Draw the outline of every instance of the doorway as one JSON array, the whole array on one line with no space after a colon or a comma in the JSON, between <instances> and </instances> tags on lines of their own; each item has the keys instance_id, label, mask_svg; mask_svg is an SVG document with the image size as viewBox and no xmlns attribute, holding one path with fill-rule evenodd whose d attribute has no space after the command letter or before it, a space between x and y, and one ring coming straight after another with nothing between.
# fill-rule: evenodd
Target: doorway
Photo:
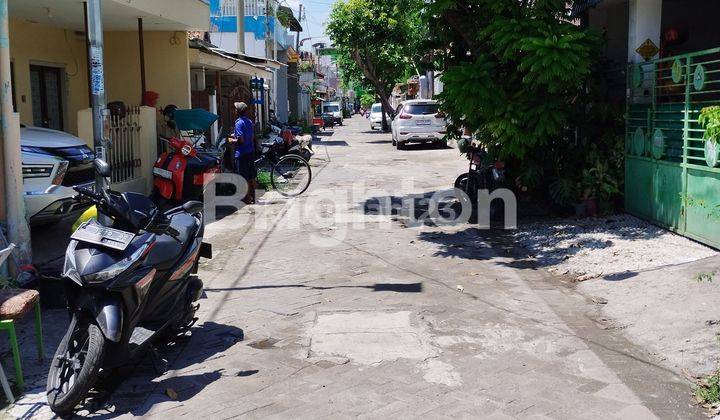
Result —
<instances>
[{"instance_id":1,"label":"doorway","mask_svg":"<svg viewBox=\"0 0 720 420\"><path fill-rule=\"evenodd\" d=\"M62 69L57 67L53 67L34 65L30 65L30 76L32 100L33 122L33 126L60 130L64 130L62 87Z\"/></svg>"}]
</instances>

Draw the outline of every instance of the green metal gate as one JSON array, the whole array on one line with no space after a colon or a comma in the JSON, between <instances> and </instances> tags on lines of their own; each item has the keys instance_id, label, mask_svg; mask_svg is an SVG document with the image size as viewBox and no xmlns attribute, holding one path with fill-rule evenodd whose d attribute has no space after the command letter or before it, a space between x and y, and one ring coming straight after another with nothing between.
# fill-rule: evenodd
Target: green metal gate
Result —
<instances>
[{"instance_id":1,"label":"green metal gate","mask_svg":"<svg viewBox=\"0 0 720 420\"><path fill-rule=\"evenodd\" d=\"M717 193L720 189L720 168L716 167L717 153L712 142L707 144L703 137L704 130L697 123L700 110L706 106L720 105L720 48L630 65L628 73L628 95L626 119L626 162L625 207L628 212L715 247L720 247L720 198Z\"/></svg>"}]
</instances>

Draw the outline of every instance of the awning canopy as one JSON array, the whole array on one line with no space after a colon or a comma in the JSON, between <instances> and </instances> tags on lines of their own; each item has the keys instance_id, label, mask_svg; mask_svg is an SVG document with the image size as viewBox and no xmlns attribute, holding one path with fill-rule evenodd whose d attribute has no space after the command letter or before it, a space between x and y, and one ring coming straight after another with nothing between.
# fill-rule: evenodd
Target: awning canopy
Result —
<instances>
[{"instance_id":1,"label":"awning canopy","mask_svg":"<svg viewBox=\"0 0 720 420\"><path fill-rule=\"evenodd\" d=\"M254 76L268 79L272 79L272 71L266 66L240 59L236 56L199 39L193 39L189 41L190 48L189 55L190 66L194 68L203 68L213 70L219 70L231 74L243 75L252 77Z\"/></svg>"},{"instance_id":2,"label":"awning canopy","mask_svg":"<svg viewBox=\"0 0 720 420\"><path fill-rule=\"evenodd\" d=\"M104 0L102 4L102 16L104 31L118 31L137 30L137 19L142 17L144 31L184 31L198 29L207 29L209 18L209 7L207 2L195 0ZM10 16L34 22L80 31L84 30L83 1L73 0L9 0L8 4Z\"/></svg>"}]
</instances>

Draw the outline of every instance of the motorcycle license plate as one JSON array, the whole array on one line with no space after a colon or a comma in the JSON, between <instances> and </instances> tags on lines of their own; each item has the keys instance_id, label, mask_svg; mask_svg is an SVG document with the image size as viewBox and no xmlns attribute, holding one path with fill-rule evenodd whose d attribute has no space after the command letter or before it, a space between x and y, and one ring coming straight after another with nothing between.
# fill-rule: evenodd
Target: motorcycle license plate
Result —
<instances>
[{"instance_id":1,"label":"motorcycle license plate","mask_svg":"<svg viewBox=\"0 0 720 420\"><path fill-rule=\"evenodd\" d=\"M71 239L94 244L122 251L126 249L135 236L135 234L128 232L103 226L92 220L80 225L76 231L71 235Z\"/></svg>"},{"instance_id":2,"label":"motorcycle license plate","mask_svg":"<svg viewBox=\"0 0 720 420\"><path fill-rule=\"evenodd\" d=\"M155 167L153 167L153 174L166 179L172 179L172 172L169 171L161 168Z\"/></svg>"}]
</instances>

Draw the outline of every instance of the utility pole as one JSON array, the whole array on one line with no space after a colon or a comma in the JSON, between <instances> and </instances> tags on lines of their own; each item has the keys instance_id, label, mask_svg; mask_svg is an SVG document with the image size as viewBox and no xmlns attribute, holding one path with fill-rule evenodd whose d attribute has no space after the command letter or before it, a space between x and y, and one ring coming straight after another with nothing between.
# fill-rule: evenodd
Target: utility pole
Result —
<instances>
[{"instance_id":1,"label":"utility pole","mask_svg":"<svg viewBox=\"0 0 720 420\"><path fill-rule=\"evenodd\" d=\"M245 54L245 31L244 27L245 7L245 0L237 0L238 4L237 21L238 50L238 54Z\"/></svg>"},{"instance_id":2,"label":"utility pole","mask_svg":"<svg viewBox=\"0 0 720 420\"><path fill-rule=\"evenodd\" d=\"M269 4L270 0L265 0L265 57L270 59L270 48L269 43L270 33L269 22L270 14L269 10L270 10Z\"/></svg>"},{"instance_id":3,"label":"utility pole","mask_svg":"<svg viewBox=\"0 0 720 420\"><path fill-rule=\"evenodd\" d=\"M0 85L1 119L3 147L4 171L6 213L9 241L15 244L20 251L18 260L19 264L28 264L31 260L30 233L26 218L23 187L19 115L13 110L12 99L12 88L10 61L8 0L0 0ZM16 275L20 267L13 267Z\"/></svg>"},{"instance_id":4,"label":"utility pole","mask_svg":"<svg viewBox=\"0 0 720 420\"><path fill-rule=\"evenodd\" d=\"M93 124L93 139L96 158L107 159L106 151L108 146L108 140L105 135L105 125L109 123L106 117L106 104L104 84L103 32L101 6L101 0L87 0L88 8L88 28L89 60L88 65L90 69ZM108 185L108 179L96 174L96 191L103 191Z\"/></svg>"},{"instance_id":5,"label":"utility pole","mask_svg":"<svg viewBox=\"0 0 720 420\"><path fill-rule=\"evenodd\" d=\"M273 0L274 9L273 18L273 58L276 62L277 60L277 26L276 21L278 21L277 17L277 13L279 8L279 3L277 3Z\"/></svg>"},{"instance_id":6,"label":"utility pole","mask_svg":"<svg viewBox=\"0 0 720 420\"><path fill-rule=\"evenodd\" d=\"M300 32L299 30L296 34L296 52L298 52L299 54L300 40ZM302 4L299 5L298 22L301 22L302 18L303 6Z\"/></svg>"}]
</instances>

